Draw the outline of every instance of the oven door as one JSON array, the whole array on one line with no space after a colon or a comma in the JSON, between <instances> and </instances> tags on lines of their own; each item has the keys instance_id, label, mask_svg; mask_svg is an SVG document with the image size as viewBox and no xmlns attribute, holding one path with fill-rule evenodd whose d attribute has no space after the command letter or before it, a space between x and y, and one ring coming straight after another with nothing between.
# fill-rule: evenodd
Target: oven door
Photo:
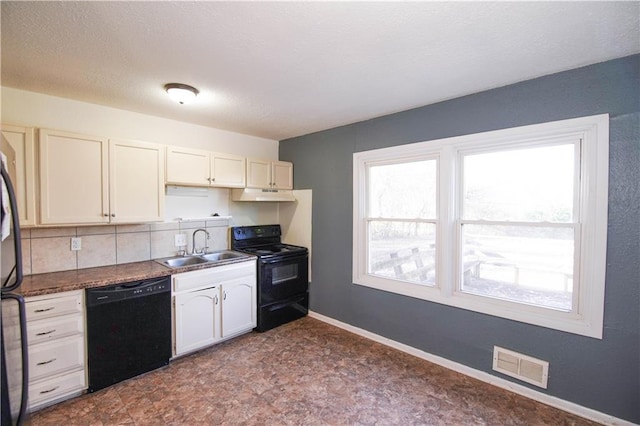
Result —
<instances>
[{"instance_id":1,"label":"oven door","mask_svg":"<svg viewBox=\"0 0 640 426\"><path fill-rule=\"evenodd\" d=\"M281 301L306 292L308 291L308 254L304 255L274 259L261 259L260 264L258 304L261 306Z\"/></svg>"}]
</instances>

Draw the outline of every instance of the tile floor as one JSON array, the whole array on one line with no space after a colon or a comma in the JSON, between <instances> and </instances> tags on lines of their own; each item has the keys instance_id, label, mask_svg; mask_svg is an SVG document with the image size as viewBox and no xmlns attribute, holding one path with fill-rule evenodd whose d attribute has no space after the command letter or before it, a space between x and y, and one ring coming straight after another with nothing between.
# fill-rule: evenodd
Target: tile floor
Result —
<instances>
[{"instance_id":1,"label":"tile floor","mask_svg":"<svg viewBox=\"0 0 640 426\"><path fill-rule=\"evenodd\" d=\"M32 425L346 425L591 425L595 423L516 395L379 344L311 318L305 318L264 333L251 333L172 362L169 366L88 395L84 395L32 414Z\"/></svg>"}]
</instances>

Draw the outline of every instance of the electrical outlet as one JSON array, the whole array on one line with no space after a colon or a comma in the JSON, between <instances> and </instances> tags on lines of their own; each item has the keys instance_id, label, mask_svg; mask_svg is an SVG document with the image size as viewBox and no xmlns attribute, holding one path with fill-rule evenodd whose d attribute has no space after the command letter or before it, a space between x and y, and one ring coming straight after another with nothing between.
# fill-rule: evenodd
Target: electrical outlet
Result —
<instances>
[{"instance_id":1,"label":"electrical outlet","mask_svg":"<svg viewBox=\"0 0 640 426\"><path fill-rule=\"evenodd\" d=\"M72 237L71 240L71 249L72 251L76 251L81 250L81 238L79 237Z\"/></svg>"},{"instance_id":2,"label":"electrical outlet","mask_svg":"<svg viewBox=\"0 0 640 426\"><path fill-rule=\"evenodd\" d=\"M184 234L176 234L174 237L174 243L175 247L182 247L187 245L186 235Z\"/></svg>"}]
</instances>

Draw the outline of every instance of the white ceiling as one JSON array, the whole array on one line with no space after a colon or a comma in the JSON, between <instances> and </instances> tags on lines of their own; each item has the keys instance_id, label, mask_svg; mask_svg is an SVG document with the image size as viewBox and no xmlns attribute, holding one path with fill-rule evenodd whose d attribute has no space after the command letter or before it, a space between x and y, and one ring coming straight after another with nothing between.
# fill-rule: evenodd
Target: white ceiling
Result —
<instances>
[{"instance_id":1,"label":"white ceiling","mask_svg":"<svg viewBox=\"0 0 640 426\"><path fill-rule=\"evenodd\" d=\"M230 2L1 2L1 85L58 96L279 140L356 122L545 75L640 52L640 2ZM171 82L190 84L202 91L196 103L182 106L170 101L163 91L163 84Z\"/></svg>"}]
</instances>

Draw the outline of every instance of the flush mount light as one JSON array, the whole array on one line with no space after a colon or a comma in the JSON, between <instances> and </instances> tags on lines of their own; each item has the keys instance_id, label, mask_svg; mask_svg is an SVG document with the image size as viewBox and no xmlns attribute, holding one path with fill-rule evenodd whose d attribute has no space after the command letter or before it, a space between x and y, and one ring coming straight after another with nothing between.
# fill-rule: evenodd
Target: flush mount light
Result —
<instances>
[{"instance_id":1,"label":"flush mount light","mask_svg":"<svg viewBox=\"0 0 640 426\"><path fill-rule=\"evenodd\" d=\"M179 83L168 83L164 87L170 97L175 101L181 104L187 104L195 99L199 92L197 89L191 86Z\"/></svg>"}]
</instances>

